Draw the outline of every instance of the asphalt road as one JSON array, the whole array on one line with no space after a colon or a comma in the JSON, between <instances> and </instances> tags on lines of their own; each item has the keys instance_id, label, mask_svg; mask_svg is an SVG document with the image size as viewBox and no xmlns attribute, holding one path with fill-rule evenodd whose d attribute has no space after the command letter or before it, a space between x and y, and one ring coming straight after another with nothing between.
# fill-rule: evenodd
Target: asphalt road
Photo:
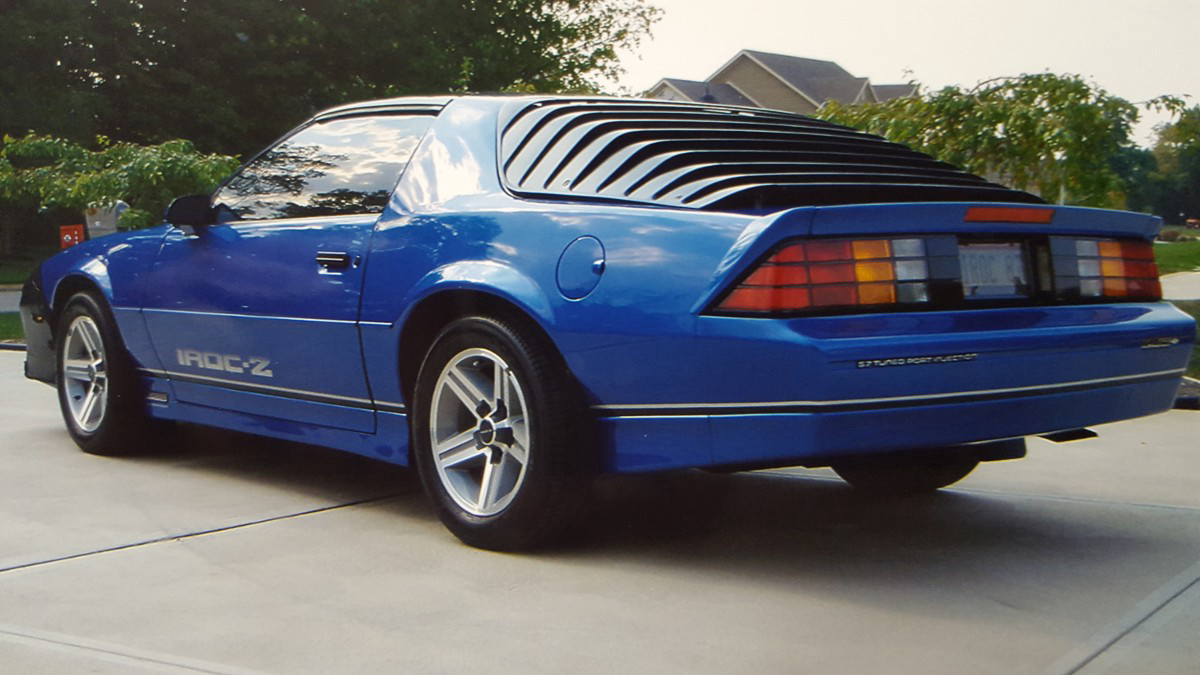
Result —
<instances>
[{"instance_id":1,"label":"asphalt road","mask_svg":"<svg viewBox=\"0 0 1200 675\"><path fill-rule=\"evenodd\" d=\"M569 548L538 555L505 555L471 550L453 540L427 509L410 472L346 454L191 428L150 457L109 460L80 453L62 430L52 388L20 378L21 353L0 354L0 672L546 673L1196 673L1200 653L1200 413L1183 411L1100 428L1101 438L1063 445L1034 440L1029 459L984 466L958 486L930 497L896 502L865 500L826 473L794 470L725 476L685 472L604 481L598 489L595 514Z\"/></svg>"}]
</instances>

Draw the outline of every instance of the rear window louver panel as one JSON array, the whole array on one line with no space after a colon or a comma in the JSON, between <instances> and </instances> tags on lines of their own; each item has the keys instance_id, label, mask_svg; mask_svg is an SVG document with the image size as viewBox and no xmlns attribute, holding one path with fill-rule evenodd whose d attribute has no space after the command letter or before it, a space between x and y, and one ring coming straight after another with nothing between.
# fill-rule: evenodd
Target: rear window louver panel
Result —
<instances>
[{"instance_id":1,"label":"rear window louver panel","mask_svg":"<svg viewBox=\"0 0 1200 675\"><path fill-rule=\"evenodd\" d=\"M518 194L546 198L603 199L713 210L749 210L811 205L914 201L988 201L1042 203L1041 198L998 185L883 138L812 118L777 111L655 102L572 100L525 104L504 124L501 140L502 173L507 186Z\"/></svg>"}]
</instances>

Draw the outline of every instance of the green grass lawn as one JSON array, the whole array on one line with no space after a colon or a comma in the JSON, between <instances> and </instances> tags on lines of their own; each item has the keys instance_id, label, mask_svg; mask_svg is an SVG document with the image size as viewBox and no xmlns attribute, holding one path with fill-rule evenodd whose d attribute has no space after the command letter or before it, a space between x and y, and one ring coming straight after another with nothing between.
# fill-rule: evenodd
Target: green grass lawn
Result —
<instances>
[{"instance_id":1,"label":"green grass lawn","mask_svg":"<svg viewBox=\"0 0 1200 675\"><path fill-rule=\"evenodd\" d=\"M0 313L0 340L23 340L24 337L19 314L15 312L8 312L6 313Z\"/></svg>"},{"instance_id":2,"label":"green grass lawn","mask_svg":"<svg viewBox=\"0 0 1200 675\"><path fill-rule=\"evenodd\" d=\"M21 246L9 254L0 256L0 284L23 284L40 262L58 251L58 247L36 246Z\"/></svg>"},{"instance_id":3,"label":"green grass lawn","mask_svg":"<svg viewBox=\"0 0 1200 675\"><path fill-rule=\"evenodd\" d=\"M1165 244L1155 244L1154 250L1161 275L1175 272L1200 270L1200 241L1189 241Z\"/></svg>"},{"instance_id":4,"label":"green grass lawn","mask_svg":"<svg viewBox=\"0 0 1200 675\"><path fill-rule=\"evenodd\" d=\"M0 284L21 284L26 280L37 263L21 260L0 259Z\"/></svg>"}]
</instances>

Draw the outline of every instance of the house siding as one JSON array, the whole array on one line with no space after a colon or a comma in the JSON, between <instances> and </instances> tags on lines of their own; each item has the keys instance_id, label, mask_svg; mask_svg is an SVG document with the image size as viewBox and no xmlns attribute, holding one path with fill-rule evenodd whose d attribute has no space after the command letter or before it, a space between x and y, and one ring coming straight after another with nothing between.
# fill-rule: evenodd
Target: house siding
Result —
<instances>
[{"instance_id":1,"label":"house siding","mask_svg":"<svg viewBox=\"0 0 1200 675\"><path fill-rule=\"evenodd\" d=\"M676 101L684 101L691 100L682 96L668 85L664 83L658 85L647 92L646 97L663 100Z\"/></svg>"}]
</instances>

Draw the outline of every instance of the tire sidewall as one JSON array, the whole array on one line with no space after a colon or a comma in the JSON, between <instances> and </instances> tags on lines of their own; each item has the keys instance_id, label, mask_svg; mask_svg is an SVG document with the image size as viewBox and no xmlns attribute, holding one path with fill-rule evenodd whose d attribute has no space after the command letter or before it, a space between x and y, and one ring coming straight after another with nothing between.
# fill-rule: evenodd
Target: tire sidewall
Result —
<instances>
[{"instance_id":1,"label":"tire sidewall","mask_svg":"<svg viewBox=\"0 0 1200 675\"><path fill-rule=\"evenodd\" d=\"M112 317L90 293L78 293L70 298L57 322L56 359L56 384L60 409L69 434L79 447L89 453L108 455L130 453L137 450L135 440L138 429L133 415L137 410L136 384L130 361L126 355ZM86 431L77 425L69 408L63 374L67 336L73 322L82 315L90 318L97 328L104 351L107 377L105 414L98 427L92 431Z\"/></svg>"},{"instance_id":2,"label":"tire sidewall","mask_svg":"<svg viewBox=\"0 0 1200 675\"><path fill-rule=\"evenodd\" d=\"M544 533L532 531L529 524L545 520L543 510L555 507L555 483L568 478L567 453L563 452L568 411L563 396L555 391L555 384L538 376L546 367L535 362L537 347L504 323L484 317L471 317L450 323L435 340L420 368L414 395L414 416L412 428L413 458L428 496L441 520L452 532L466 543L483 548L506 550L525 548ZM448 362L464 350L482 347L493 352L508 365L522 390L530 422L525 473L518 492L509 505L496 515L480 516L467 512L454 501L443 482L434 459L430 435L432 402L437 382Z\"/></svg>"}]
</instances>

